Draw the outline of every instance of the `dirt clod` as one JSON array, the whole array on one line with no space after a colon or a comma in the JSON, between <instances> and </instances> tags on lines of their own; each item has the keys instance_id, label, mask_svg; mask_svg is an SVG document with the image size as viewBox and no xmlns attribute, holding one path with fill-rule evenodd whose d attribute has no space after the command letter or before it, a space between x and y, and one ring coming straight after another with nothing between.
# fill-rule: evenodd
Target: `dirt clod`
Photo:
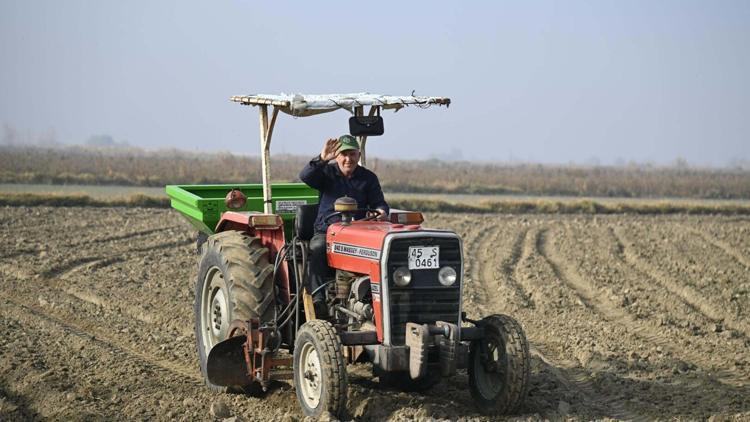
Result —
<instances>
[{"instance_id":1,"label":"dirt clod","mask_svg":"<svg viewBox=\"0 0 750 422\"><path fill-rule=\"evenodd\" d=\"M213 417L220 419L230 418L230 410L226 403L222 400L215 400L210 407L210 412Z\"/></svg>"}]
</instances>

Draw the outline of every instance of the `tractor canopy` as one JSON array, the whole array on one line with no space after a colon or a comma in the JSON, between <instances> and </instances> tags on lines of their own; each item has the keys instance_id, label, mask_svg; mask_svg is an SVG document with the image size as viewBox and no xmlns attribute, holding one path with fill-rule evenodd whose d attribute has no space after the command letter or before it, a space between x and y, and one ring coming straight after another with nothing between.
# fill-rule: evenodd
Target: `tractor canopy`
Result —
<instances>
[{"instance_id":1,"label":"tractor canopy","mask_svg":"<svg viewBox=\"0 0 750 422\"><path fill-rule=\"evenodd\" d=\"M297 117L305 117L342 109L349 112L354 116L379 116L381 110L397 110L409 106L428 108L433 105L449 107L451 100L446 97L408 96L395 96L365 93L312 95L302 94L258 94L231 96L230 101L259 108L259 116L261 151L261 169L262 183L242 185L173 185L165 187L172 205L200 231L211 235L223 212L227 210L224 200L225 194L236 188L245 194L248 200L242 210L281 215L284 222L286 235L290 235L291 225L297 205L318 203L318 192L302 183L271 183L270 173L270 147L273 131L279 111ZM356 137L360 147L360 165L366 165L366 135L361 135ZM380 128L382 134L382 120Z\"/></svg>"},{"instance_id":2,"label":"tractor canopy","mask_svg":"<svg viewBox=\"0 0 750 422\"><path fill-rule=\"evenodd\" d=\"M256 94L241 96L234 96L229 100L245 105L272 105L287 114L297 117L301 117L330 112L343 109L355 114L358 108L362 108L366 106L377 107L384 109L392 109L396 111L406 106L412 105L425 108L434 105L450 106L450 99L445 97L405 96L395 96L365 93L315 95L289 94L272 95L266 94Z\"/></svg>"},{"instance_id":3,"label":"tractor canopy","mask_svg":"<svg viewBox=\"0 0 750 422\"><path fill-rule=\"evenodd\" d=\"M262 176L264 212L268 214L272 213L271 200L272 202L270 175L270 145L275 124L279 111L298 117L302 117L330 112L340 109L347 110L355 116L365 116L365 107L370 107L367 116L379 116L381 109L392 109L396 111L404 107L412 105L421 108L427 108L433 105L444 105L448 107L451 101L448 97L441 97L409 96L393 96L364 93L311 95L301 94L255 94L240 96L232 96L229 100L244 105L255 106L259 107L259 119L260 129ZM366 144L367 136L357 136L361 151L360 160L361 165L366 166ZM269 106L273 108L269 120Z\"/></svg>"}]
</instances>

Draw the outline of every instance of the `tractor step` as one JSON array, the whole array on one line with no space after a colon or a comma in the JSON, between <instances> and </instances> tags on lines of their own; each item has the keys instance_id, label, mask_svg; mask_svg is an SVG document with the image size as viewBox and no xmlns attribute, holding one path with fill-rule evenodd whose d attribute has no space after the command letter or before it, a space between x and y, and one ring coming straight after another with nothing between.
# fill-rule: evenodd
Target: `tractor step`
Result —
<instances>
[{"instance_id":1,"label":"tractor step","mask_svg":"<svg viewBox=\"0 0 750 422\"><path fill-rule=\"evenodd\" d=\"M272 371L270 377L274 380L283 380L292 379L294 375L293 370L289 369L290 370L276 370Z\"/></svg>"}]
</instances>

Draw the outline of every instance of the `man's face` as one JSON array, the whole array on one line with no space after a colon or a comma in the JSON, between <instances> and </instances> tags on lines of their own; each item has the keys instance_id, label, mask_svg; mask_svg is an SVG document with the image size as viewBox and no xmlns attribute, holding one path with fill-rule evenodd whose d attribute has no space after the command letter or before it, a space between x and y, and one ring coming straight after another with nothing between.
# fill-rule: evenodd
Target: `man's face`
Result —
<instances>
[{"instance_id":1,"label":"man's face","mask_svg":"<svg viewBox=\"0 0 750 422\"><path fill-rule=\"evenodd\" d=\"M347 176L351 175L357 166L360 158L360 150L346 150L337 154L336 159L338 165L342 173Z\"/></svg>"}]
</instances>

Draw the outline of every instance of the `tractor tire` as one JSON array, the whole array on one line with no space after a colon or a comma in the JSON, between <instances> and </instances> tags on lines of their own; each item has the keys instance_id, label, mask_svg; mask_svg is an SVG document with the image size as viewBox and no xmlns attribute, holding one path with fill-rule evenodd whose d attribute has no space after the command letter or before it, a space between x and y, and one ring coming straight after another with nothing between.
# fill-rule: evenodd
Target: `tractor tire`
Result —
<instances>
[{"instance_id":1,"label":"tractor tire","mask_svg":"<svg viewBox=\"0 0 750 422\"><path fill-rule=\"evenodd\" d=\"M477 325L485 327L485 338L471 342L468 369L470 391L475 400L480 411L485 414L511 414L517 410L525 398L529 384L530 364L530 356L528 343L522 328L516 320L508 316L495 314L485 318Z\"/></svg>"},{"instance_id":2,"label":"tractor tire","mask_svg":"<svg viewBox=\"0 0 750 422\"><path fill-rule=\"evenodd\" d=\"M319 418L324 412L328 412L340 420L345 418L348 382L345 362L342 347L339 336L331 323L323 320L311 320L302 325L298 332L293 355L294 383L298 400L305 416Z\"/></svg>"},{"instance_id":3,"label":"tractor tire","mask_svg":"<svg viewBox=\"0 0 750 422\"><path fill-rule=\"evenodd\" d=\"M208 381L206 369L208 354L213 346L229 337L228 328L232 321L258 318L261 323L274 320L274 299L273 266L269 261L267 248L262 245L259 239L240 231L227 231L210 236L203 245L196 283L194 308L196 344L201 372L208 388L218 392L238 392L259 395L262 390L258 383L228 387L217 386Z\"/></svg>"}]
</instances>

